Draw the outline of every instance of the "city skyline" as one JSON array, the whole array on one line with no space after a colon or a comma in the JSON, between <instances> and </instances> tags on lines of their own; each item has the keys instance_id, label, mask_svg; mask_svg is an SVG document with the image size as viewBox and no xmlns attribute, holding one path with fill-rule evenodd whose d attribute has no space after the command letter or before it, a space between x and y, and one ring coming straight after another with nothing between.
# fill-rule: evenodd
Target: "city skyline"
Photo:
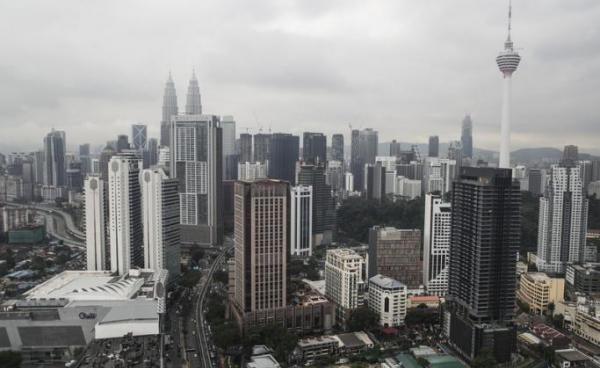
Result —
<instances>
[{"instance_id":1,"label":"city skyline","mask_svg":"<svg viewBox=\"0 0 600 368\"><path fill-rule=\"evenodd\" d=\"M159 138L163 86L170 70L180 98L180 111L186 108L182 101L191 72L195 68L205 112L233 115L239 124L238 132L268 130L299 135L304 131L343 133L349 143L349 123L355 128L373 127L385 138L424 143L429 135L439 135L442 143L460 138L460 122L466 112L473 115L475 147L497 150L499 139L501 88L494 61L506 30L506 4L502 2L489 6L466 0L458 4L378 4L278 4L262 1L248 14L230 4L193 4L205 13L214 12L216 21L229 11L233 17L226 28L205 47L186 47L186 43L204 41L204 27L214 27L213 20L201 25L180 25L152 40L168 50L157 57L154 47L148 47L132 33L113 43L92 26L99 21L110 21L116 32L131 25L133 13L145 22L135 22L140 32L190 4L182 3L166 9L150 4L134 12L124 6L121 18L114 18L111 5L96 5L94 20L84 12L78 20L72 13L80 10L75 2L55 20L60 31L42 23L40 29L30 30L11 22L22 14L19 5L4 4L3 23L23 33L21 42L3 36L7 58L0 63L0 79L4 80L0 103L0 124L5 132L0 140L2 152L37 148L39 139L52 127L67 132L70 144L89 142L97 147L118 134L129 133L131 123L147 124L149 137ZM598 4L581 0L566 4L516 1L513 5L513 31L526 58L515 81L512 148L552 146L558 148L569 142L577 142L583 150L594 154L592 137L598 128L592 113L597 96L593 90L595 71L594 31L585 26L600 12ZM44 43L34 51L26 51L21 45L45 30ZM46 45L62 46L67 51L58 59ZM356 29L340 34L347 22L354 22ZM127 56L114 57L123 46L127 42ZM220 57L225 55L252 54L252 58ZM365 16L375 14L379 22L369 23ZM566 45L567 52L557 53L556 44ZM66 29L80 29L76 34L61 34ZM43 65L31 64L28 60L45 59ZM560 68L561 78L547 78ZM367 49L370 59L355 53ZM563 135L565 121L572 127ZM58 10L47 8L44 13L53 14ZM577 70L567 67L576 60ZM281 45L278 51L266 45ZM153 59L147 64L139 60ZM549 104L557 98L561 103Z\"/></svg>"}]
</instances>

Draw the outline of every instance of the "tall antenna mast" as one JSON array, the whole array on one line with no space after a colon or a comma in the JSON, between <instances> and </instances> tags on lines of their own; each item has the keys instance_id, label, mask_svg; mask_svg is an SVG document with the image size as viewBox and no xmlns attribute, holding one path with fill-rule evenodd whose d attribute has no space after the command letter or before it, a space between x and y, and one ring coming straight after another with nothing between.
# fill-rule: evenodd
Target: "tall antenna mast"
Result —
<instances>
[{"instance_id":1,"label":"tall antenna mast","mask_svg":"<svg viewBox=\"0 0 600 368\"><path fill-rule=\"evenodd\" d=\"M512 11L512 0L509 0L509 4L508 21L508 39L510 42L511 36L511 29Z\"/></svg>"}]
</instances>

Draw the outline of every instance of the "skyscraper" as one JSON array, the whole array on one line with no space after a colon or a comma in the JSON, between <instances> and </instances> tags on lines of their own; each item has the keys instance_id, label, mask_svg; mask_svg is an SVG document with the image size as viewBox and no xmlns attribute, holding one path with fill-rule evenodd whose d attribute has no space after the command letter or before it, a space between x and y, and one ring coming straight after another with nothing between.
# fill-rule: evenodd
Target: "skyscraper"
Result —
<instances>
[{"instance_id":1,"label":"skyscraper","mask_svg":"<svg viewBox=\"0 0 600 368\"><path fill-rule=\"evenodd\" d=\"M354 189L358 191L364 190L364 168L366 164L374 164L378 149L378 132L368 128L361 130L352 130L351 155L351 170L354 180Z\"/></svg>"},{"instance_id":2,"label":"skyscraper","mask_svg":"<svg viewBox=\"0 0 600 368\"><path fill-rule=\"evenodd\" d=\"M363 273L364 259L352 249L342 248L327 250L326 254L325 271L325 296L335 304L335 318L337 323L344 326L352 310L358 308L361 296L359 292L365 282Z\"/></svg>"},{"instance_id":3,"label":"skyscraper","mask_svg":"<svg viewBox=\"0 0 600 368\"><path fill-rule=\"evenodd\" d=\"M428 150L428 157L438 157L439 155L439 137L437 136L431 136L429 137Z\"/></svg>"},{"instance_id":4,"label":"skyscraper","mask_svg":"<svg viewBox=\"0 0 600 368\"><path fill-rule=\"evenodd\" d=\"M187 94L186 98L185 113L187 115L198 115L202 114L201 97L197 78L194 70L191 77L189 82Z\"/></svg>"},{"instance_id":5,"label":"skyscraper","mask_svg":"<svg viewBox=\"0 0 600 368\"><path fill-rule=\"evenodd\" d=\"M511 104L512 74L516 71L521 59L520 55L514 50L511 38L511 28L512 8L509 4L508 29L508 35L505 44L505 50L500 53L496 60L498 66L503 75L503 100L502 107L501 130L500 155L499 168L510 168L510 142L511 120Z\"/></svg>"},{"instance_id":6,"label":"skyscraper","mask_svg":"<svg viewBox=\"0 0 600 368\"><path fill-rule=\"evenodd\" d=\"M463 120L462 123L461 141L462 149L463 156L471 158L473 157L473 141L472 132L473 126L471 117L468 113Z\"/></svg>"},{"instance_id":7,"label":"skyscraper","mask_svg":"<svg viewBox=\"0 0 600 368\"><path fill-rule=\"evenodd\" d=\"M385 197L386 191L386 169L381 162L377 162L374 164L366 164L364 170L365 179L364 190L366 194L366 198L370 200L374 200L381 201Z\"/></svg>"},{"instance_id":8,"label":"skyscraper","mask_svg":"<svg viewBox=\"0 0 600 368\"><path fill-rule=\"evenodd\" d=\"M118 153L121 153L131 148L127 135L118 135L116 143L116 148Z\"/></svg>"},{"instance_id":9,"label":"skyscraper","mask_svg":"<svg viewBox=\"0 0 600 368\"><path fill-rule=\"evenodd\" d=\"M105 148L101 152L99 161L100 171L99 169L100 175L100 179L104 181L105 185L107 185L108 181L109 163L110 159L117 153L111 145L107 144Z\"/></svg>"},{"instance_id":10,"label":"skyscraper","mask_svg":"<svg viewBox=\"0 0 600 368\"><path fill-rule=\"evenodd\" d=\"M395 141L397 140L392 140L391 144L390 142L389 156L393 156L397 158L399 158L400 157L402 153L401 146L400 142Z\"/></svg>"},{"instance_id":11,"label":"skyscraper","mask_svg":"<svg viewBox=\"0 0 600 368\"><path fill-rule=\"evenodd\" d=\"M516 329L511 325L515 309L516 263L520 240L520 206L521 196L518 182L512 180L512 170L506 169L463 167L459 178L454 184L452 194L452 212L449 269L449 286L445 316L445 324L450 343L469 361L480 355L483 350L489 349L499 363L508 361L516 346Z\"/></svg>"},{"instance_id":12,"label":"skyscraper","mask_svg":"<svg viewBox=\"0 0 600 368\"><path fill-rule=\"evenodd\" d=\"M158 142L156 138L150 138L147 142L146 148L144 151L144 167L147 168L156 165L158 162L158 158L159 154L158 149Z\"/></svg>"},{"instance_id":13,"label":"skyscraper","mask_svg":"<svg viewBox=\"0 0 600 368\"><path fill-rule=\"evenodd\" d=\"M312 245L313 201L313 195L312 186L307 186L299 185L291 188L290 223L290 255L295 256L308 257L312 256Z\"/></svg>"},{"instance_id":14,"label":"skyscraper","mask_svg":"<svg viewBox=\"0 0 600 368\"><path fill-rule=\"evenodd\" d=\"M298 174L298 185L307 186L312 187L313 203L312 223L313 243L315 246L331 244L336 220L335 203L331 193L331 186L326 184L326 180L325 169L323 165L301 165Z\"/></svg>"},{"instance_id":15,"label":"skyscraper","mask_svg":"<svg viewBox=\"0 0 600 368\"><path fill-rule=\"evenodd\" d=\"M66 185L66 136L64 131L59 131L53 130L44 137L44 183L46 186L61 187Z\"/></svg>"},{"instance_id":16,"label":"skyscraper","mask_svg":"<svg viewBox=\"0 0 600 368\"><path fill-rule=\"evenodd\" d=\"M422 280L421 239L421 231L417 229L397 229L393 227L385 227L375 226L369 230L369 265L368 270L370 278L378 274L390 277L403 283L410 289L417 289L421 286Z\"/></svg>"},{"instance_id":17,"label":"skyscraper","mask_svg":"<svg viewBox=\"0 0 600 368\"><path fill-rule=\"evenodd\" d=\"M546 182L545 177L546 177L544 169L536 169L530 168L528 175L528 190L533 194L538 196L544 194L545 190L545 184Z\"/></svg>"},{"instance_id":18,"label":"skyscraper","mask_svg":"<svg viewBox=\"0 0 600 368\"><path fill-rule=\"evenodd\" d=\"M170 72L165 86L163 100L161 125L160 146L169 146L171 141L170 136L170 131L171 117L178 115L178 108L177 97L175 88L172 77Z\"/></svg>"},{"instance_id":19,"label":"skyscraper","mask_svg":"<svg viewBox=\"0 0 600 368\"><path fill-rule=\"evenodd\" d=\"M427 157L424 163L423 172L423 181L424 193L429 193L440 192L441 194L445 194L451 191L452 183L456 176L456 162L455 160Z\"/></svg>"},{"instance_id":20,"label":"skyscraper","mask_svg":"<svg viewBox=\"0 0 600 368\"><path fill-rule=\"evenodd\" d=\"M109 188L108 192L109 204L109 227L111 271L116 272L120 275L126 275L131 268L139 267L143 269L144 263L140 182L139 177L141 166L140 159L133 154L117 154L110 159L108 176Z\"/></svg>"},{"instance_id":21,"label":"skyscraper","mask_svg":"<svg viewBox=\"0 0 600 368\"><path fill-rule=\"evenodd\" d=\"M144 268L158 270L165 269L169 271L169 278L174 279L179 275L180 261L179 243L180 241L179 196L177 188L177 179L170 179L161 168L143 170L140 176L141 185L143 233Z\"/></svg>"},{"instance_id":22,"label":"skyscraper","mask_svg":"<svg viewBox=\"0 0 600 368\"><path fill-rule=\"evenodd\" d=\"M276 133L272 135L270 150L271 148L271 155L268 166L269 178L288 181L291 185L295 185L296 163L299 157L299 137L290 134Z\"/></svg>"},{"instance_id":23,"label":"skyscraper","mask_svg":"<svg viewBox=\"0 0 600 368\"><path fill-rule=\"evenodd\" d=\"M263 133L259 133L254 135L254 161L256 162L265 163L269 160L270 156L270 147L272 135Z\"/></svg>"},{"instance_id":24,"label":"skyscraper","mask_svg":"<svg viewBox=\"0 0 600 368\"><path fill-rule=\"evenodd\" d=\"M223 239L222 194L222 132L218 116L212 115L182 115L173 117L171 135L171 158L170 176L179 179L181 238L182 243L212 245L221 244Z\"/></svg>"},{"instance_id":25,"label":"skyscraper","mask_svg":"<svg viewBox=\"0 0 600 368\"><path fill-rule=\"evenodd\" d=\"M540 203L538 227L538 236L537 267L539 271L551 273L564 273L568 263L575 263L584 262L588 213L588 204L580 173L580 167L567 165L572 161L566 159L565 164L551 167L550 180L545 195L540 198Z\"/></svg>"},{"instance_id":26,"label":"skyscraper","mask_svg":"<svg viewBox=\"0 0 600 368\"><path fill-rule=\"evenodd\" d=\"M564 148L561 163L564 165L569 166L573 166L579 160L578 147L579 146L573 145L566 145Z\"/></svg>"},{"instance_id":27,"label":"skyscraper","mask_svg":"<svg viewBox=\"0 0 600 368\"><path fill-rule=\"evenodd\" d=\"M233 116L223 116L221 120L221 125L223 133L223 176L224 180L230 180L235 179L235 174L237 170L237 161L234 156L235 156L236 124Z\"/></svg>"},{"instance_id":28,"label":"skyscraper","mask_svg":"<svg viewBox=\"0 0 600 368\"><path fill-rule=\"evenodd\" d=\"M142 150L146 148L147 140L147 126L143 124L132 124L132 137L133 149L138 150Z\"/></svg>"},{"instance_id":29,"label":"skyscraper","mask_svg":"<svg viewBox=\"0 0 600 368\"><path fill-rule=\"evenodd\" d=\"M108 229L107 223L108 217L108 212L105 182L98 177L94 176L90 176L84 182L85 214L86 255L87 265L87 270L92 271L99 271L108 270L107 260Z\"/></svg>"},{"instance_id":30,"label":"skyscraper","mask_svg":"<svg viewBox=\"0 0 600 368\"><path fill-rule=\"evenodd\" d=\"M445 203L440 195L428 193L425 198L424 235L423 236L423 283L428 293L439 296L445 296L448 290L448 270L451 224L451 203Z\"/></svg>"},{"instance_id":31,"label":"skyscraper","mask_svg":"<svg viewBox=\"0 0 600 368\"><path fill-rule=\"evenodd\" d=\"M304 132L303 137L303 153L302 157L304 162L310 164L317 164L322 163L324 164L327 160L327 142L326 137L323 133Z\"/></svg>"},{"instance_id":32,"label":"skyscraper","mask_svg":"<svg viewBox=\"0 0 600 368\"><path fill-rule=\"evenodd\" d=\"M285 182L274 180L262 180L253 182L236 181L234 192L234 209L235 281L233 303L233 312L240 325L276 323L277 318L285 320L285 313L280 312L286 307L287 277L287 263L289 227L288 221L289 211L289 185Z\"/></svg>"},{"instance_id":33,"label":"skyscraper","mask_svg":"<svg viewBox=\"0 0 600 368\"><path fill-rule=\"evenodd\" d=\"M239 138L240 142L240 152L239 163L253 162L252 153L252 135L247 133L242 133Z\"/></svg>"},{"instance_id":34,"label":"skyscraper","mask_svg":"<svg viewBox=\"0 0 600 368\"><path fill-rule=\"evenodd\" d=\"M344 138L343 134L333 134L332 139L331 156L331 160L333 161L337 161L344 162Z\"/></svg>"}]
</instances>

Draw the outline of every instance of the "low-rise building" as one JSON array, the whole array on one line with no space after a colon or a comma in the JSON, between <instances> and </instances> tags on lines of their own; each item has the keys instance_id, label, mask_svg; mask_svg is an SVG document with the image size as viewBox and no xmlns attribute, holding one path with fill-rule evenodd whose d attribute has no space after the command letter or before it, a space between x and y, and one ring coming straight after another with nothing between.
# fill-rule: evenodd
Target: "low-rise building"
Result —
<instances>
[{"instance_id":1,"label":"low-rise building","mask_svg":"<svg viewBox=\"0 0 600 368\"><path fill-rule=\"evenodd\" d=\"M575 317L575 321L572 328L573 332L578 336L596 345L600 345L600 302L582 298L578 302L577 309Z\"/></svg>"},{"instance_id":2,"label":"low-rise building","mask_svg":"<svg viewBox=\"0 0 600 368\"><path fill-rule=\"evenodd\" d=\"M312 337L299 340L293 353L293 358L296 362L301 363L313 364L316 360L327 357L331 357L336 358L353 355L371 349L375 346L374 343L365 332L354 332L336 335Z\"/></svg>"},{"instance_id":3,"label":"low-rise building","mask_svg":"<svg viewBox=\"0 0 600 368\"><path fill-rule=\"evenodd\" d=\"M379 274L369 278L369 294L368 305L371 310L378 314L380 325L384 327L394 327L402 325L406 316L408 299L406 286L398 281L388 277Z\"/></svg>"},{"instance_id":4,"label":"low-rise building","mask_svg":"<svg viewBox=\"0 0 600 368\"><path fill-rule=\"evenodd\" d=\"M566 295L569 300L576 300L578 296L585 296L600 295L600 263L587 263L583 264L571 264L567 265L565 278L566 282Z\"/></svg>"},{"instance_id":5,"label":"low-rise building","mask_svg":"<svg viewBox=\"0 0 600 368\"><path fill-rule=\"evenodd\" d=\"M538 272L533 273L525 273L520 276L519 288L517 292L517 296L522 302L526 303L530 306L530 310L536 314L543 314L547 312L549 303L556 304L564 299L564 290L565 280L561 278L553 278L544 273Z\"/></svg>"}]
</instances>

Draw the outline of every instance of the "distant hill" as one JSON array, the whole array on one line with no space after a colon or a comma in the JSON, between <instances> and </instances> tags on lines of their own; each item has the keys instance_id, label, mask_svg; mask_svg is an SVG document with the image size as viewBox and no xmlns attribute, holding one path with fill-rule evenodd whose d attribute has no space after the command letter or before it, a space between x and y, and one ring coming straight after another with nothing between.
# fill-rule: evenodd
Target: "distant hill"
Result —
<instances>
[{"instance_id":1,"label":"distant hill","mask_svg":"<svg viewBox=\"0 0 600 368\"><path fill-rule=\"evenodd\" d=\"M562 151L556 148L546 147L541 148L527 148L521 149L511 152L511 161L518 163L537 162L544 161L558 161L562 156Z\"/></svg>"}]
</instances>

